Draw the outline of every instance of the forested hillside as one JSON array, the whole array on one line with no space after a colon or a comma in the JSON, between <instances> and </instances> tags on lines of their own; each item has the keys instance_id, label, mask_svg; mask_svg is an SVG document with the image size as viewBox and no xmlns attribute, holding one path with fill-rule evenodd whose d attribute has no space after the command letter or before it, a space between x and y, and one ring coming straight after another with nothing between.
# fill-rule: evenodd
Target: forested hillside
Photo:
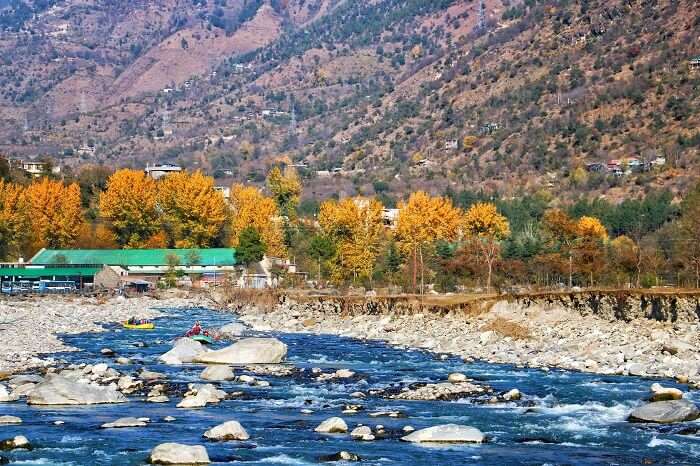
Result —
<instances>
[{"instance_id":1,"label":"forested hillside","mask_svg":"<svg viewBox=\"0 0 700 466\"><path fill-rule=\"evenodd\" d=\"M233 0L96 1L92 2L11 0L0 8L3 33L0 42L3 153L9 156L52 156L61 164L76 165L88 162L141 166L148 162L170 162L203 169L225 183L235 180L261 182L270 166L284 159L296 163L315 197L377 193L389 206L417 187L436 193L464 190L509 196L541 192L559 199L606 196L613 204L655 190L670 190L674 198L685 193L698 171L700 70L690 64L699 55L697 3L691 0L626 1L510 0L468 1L380 0L376 2Z\"/></svg>"}]
</instances>

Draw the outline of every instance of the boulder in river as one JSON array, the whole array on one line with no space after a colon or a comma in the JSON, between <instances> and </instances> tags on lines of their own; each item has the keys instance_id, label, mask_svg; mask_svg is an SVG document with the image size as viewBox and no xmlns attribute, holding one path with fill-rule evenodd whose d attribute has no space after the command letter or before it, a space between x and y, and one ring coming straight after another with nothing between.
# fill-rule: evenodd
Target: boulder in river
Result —
<instances>
[{"instance_id":1,"label":"boulder in river","mask_svg":"<svg viewBox=\"0 0 700 466\"><path fill-rule=\"evenodd\" d=\"M4 416L0 416L0 425L15 424L20 424L22 423L22 419L18 417L9 415L2 415Z\"/></svg>"},{"instance_id":2,"label":"boulder in river","mask_svg":"<svg viewBox=\"0 0 700 466\"><path fill-rule=\"evenodd\" d=\"M692 421L700 418L700 411L695 404L687 400L669 400L649 403L637 408L629 415L628 420L632 422L641 422L667 424L671 423Z\"/></svg>"},{"instance_id":3,"label":"boulder in river","mask_svg":"<svg viewBox=\"0 0 700 466\"><path fill-rule=\"evenodd\" d=\"M116 420L112 422L106 423L101 425L101 428L119 428L142 427L146 427L148 422L141 419L130 417L124 417Z\"/></svg>"},{"instance_id":4,"label":"boulder in river","mask_svg":"<svg viewBox=\"0 0 700 466\"><path fill-rule=\"evenodd\" d=\"M468 380L466 375L462 373L450 373L448 376L448 382L454 383L458 383L465 382Z\"/></svg>"},{"instance_id":5,"label":"boulder in river","mask_svg":"<svg viewBox=\"0 0 700 466\"><path fill-rule=\"evenodd\" d=\"M248 364L275 364L281 362L287 354L287 346L276 338L245 338L225 348L200 354L195 358L195 362L239 365Z\"/></svg>"},{"instance_id":6,"label":"boulder in river","mask_svg":"<svg viewBox=\"0 0 700 466\"><path fill-rule=\"evenodd\" d=\"M332 417L322 422L314 431L321 433L348 433L348 426L342 418L336 417Z\"/></svg>"},{"instance_id":7,"label":"boulder in river","mask_svg":"<svg viewBox=\"0 0 700 466\"><path fill-rule=\"evenodd\" d=\"M176 339L172 349L160 356L160 360L166 364L175 365L180 365L184 363L188 363L193 362L198 356L207 351L207 348L199 342L189 338L184 337Z\"/></svg>"},{"instance_id":8,"label":"boulder in river","mask_svg":"<svg viewBox=\"0 0 700 466\"><path fill-rule=\"evenodd\" d=\"M203 380L216 381L229 381L234 379L235 377L233 370L229 366L221 365L213 365L205 368L202 372L200 376Z\"/></svg>"},{"instance_id":9,"label":"boulder in river","mask_svg":"<svg viewBox=\"0 0 700 466\"><path fill-rule=\"evenodd\" d=\"M232 339L241 336L246 330L246 326L238 322L234 322L223 326L217 330L219 337L225 339Z\"/></svg>"},{"instance_id":10,"label":"boulder in river","mask_svg":"<svg viewBox=\"0 0 700 466\"><path fill-rule=\"evenodd\" d=\"M340 452L330 455L321 456L319 459L322 462L336 462L340 461L349 462L354 462L361 461L361 457L356 454L346 451L340 451Z\"/></svg>"},{"instance_id":11,"label":"boulder in river","mask_svg":"<svg viewBox=\"0 0 700 466\"><path fill-rule=\"evenodd\" d=\"M31 445L27 438L20 435L13 438L7 439L0 441L0 451L7 451L17 449L31 449Z\"/></svg>"},{"instance_id":12,"label":"boulder in river","mask_svg":"<svg viewBox=\"0 0 700 466\"><path fill-rule=\"evenodd\" d=\"M367 435L371 435L372 433L370 427L366 426L359 426L354 429L350 432L351 437L356 439L361 438Z\"/></svg>"},{"instance_id":13,"label":"boulder in river","mask_svg":"<svg viewBox=\"0 0 700 466\"><path fill-rule=\"evenodd\" d=\"M239 422L231 420L210 429L205 432L203 436L208 439L221 441L236 440L247 440L251 437L249 435Z\"/></svg>"},{"instance_id":14,"label":"boulder in river","mask_svg":"<svg viewBox=\"0 0 700 466\"><path fill-rule=\"evenodd\" d=\"M502 398L507 401L511 401L520 400L522 395L520 391L516 388L514 388L504 394L503 394Z\"/></svg>"},{"instance_id":15,"label":"boulder in river","mask_svg":"<svg viewBox=\"0 0 700 466\"><path fill-rule=\"evenodd\" d=\"M683 392L677 388L667 387L662 387L659 383L655 383L651 385L650 389L652 393L651 400L653 402L659 401L674 400L679 400L683 398Z\"/></svg>"},{"instance_id":16,"label":"boulder in river","mask_svg":"<svg viewBox=\"0 0 700 466\"><path fill-rule=\"evenodd\" d=\"M199 464L209 464L210 460L206 448L200 445L186 445L174 443L164 443L156 446L150 453L150 464L162 464L169 465L186 464L190 465Z\"/></svg>"},{"instance_id":17,"label":"boulder in river","mask_svg":"<svg viewBox=\"0 0 700 466\"><path fill-rule=\"evenodd\" d=\"M20 397L16 394L11 394L4 385L0 385L0 402L6 402L17 401Z\"/></svg>"},{"instance_id":18,"label":"boulder in river","mask_svg":"<svg viewBox=\"0 0 700 466\"><path fill-rule=\"evenodd\" d=\"M101 386L78 382L59 375L48 375L44 382L36 385L32 391L28 394L27 403L33 405L82 405L116 403L120 403L127 402L126 397L115 389L117 387L109 386Z\"/></svg>"},{"instance_id":19,"label":"boulder in river","mask_svg":"<svg viewBox=\"0 0 700 466\"><path fill-rule=\"evenodd\" d=\"M417 430L408 435L401 438L404 441L418 443L481 443L485 441L485 435L478 429L469 426L453 424L446 424L423 429Z\"/></svg>"}]
</instances>

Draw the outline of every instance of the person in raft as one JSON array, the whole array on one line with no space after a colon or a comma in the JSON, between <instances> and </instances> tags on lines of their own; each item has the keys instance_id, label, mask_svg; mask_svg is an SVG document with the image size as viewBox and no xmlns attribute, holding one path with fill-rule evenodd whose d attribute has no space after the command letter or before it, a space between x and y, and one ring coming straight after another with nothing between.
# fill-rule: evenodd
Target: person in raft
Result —
<instances>
[{"instance_id":1,"label":"person in raft","mask_svg":"<svg viewBox=\"0 0 700 466\"><path fill-rule=\"evenodd\" d=\"M150 323L150 321L145 319L136 319L136 318L132 316L127 322L127 324L132 325L140 325Z\"/></svg>"},{"instance_id":2,"label":"person in raft","mask_svg":"<svg viewBox=\"0 0 700 466\"><path fill-rule=\"evenodd\" d=\"M194 325L185 335L189 337L196 335L200 335L202 333L202 329L199 321L197 320Z\"/></svg>"}]
</instances>

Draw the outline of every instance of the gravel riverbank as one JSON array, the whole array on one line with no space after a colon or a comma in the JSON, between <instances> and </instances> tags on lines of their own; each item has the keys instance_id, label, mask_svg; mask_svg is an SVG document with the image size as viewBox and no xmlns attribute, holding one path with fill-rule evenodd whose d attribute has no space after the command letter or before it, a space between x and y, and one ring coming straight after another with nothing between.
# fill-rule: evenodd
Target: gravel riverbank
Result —
<instances>
[{"instance_id":1,"label":"gravel riverbank","mask_svg":"<svg viewBox=\"0 0 700 466\"><path fill-rule=\"evenodd\" d=\"M146 297L131 298L115 297L107 299L64 296L27 297L11 297L0 300L0 369L0 373L13 373L31 368L51 365L51 353L75 350L61 342L57 335L100 331L104 330L101 324L122 321L132 317L151 319L164 315L154 308L176 307L194 305L202 298L167 296L157 299Z\"/></svg>"},{"instance_id":2,"label":"gravel riverbank","mask_svg":"<svg viewBox=\"0 0 700 466\"><path fill-rule=\"evenodd\" d=\"M495 304L489 311L477 316L467 316L455 313L439 316L422 313L345 313L332 301L295 303L288 300L268 313L253 307L245 307L239 311L242 320L257 330L335 334L363 339L383 340L393 345L422 348L440 353L456 354L465 359L546 368L552 367L604 374L674 377L681 383L700 384L700 325L696 322L663 322L641 318L628 321L605 319L557 306L523 306L503 301Z\"/></svg>"}]
</instances>

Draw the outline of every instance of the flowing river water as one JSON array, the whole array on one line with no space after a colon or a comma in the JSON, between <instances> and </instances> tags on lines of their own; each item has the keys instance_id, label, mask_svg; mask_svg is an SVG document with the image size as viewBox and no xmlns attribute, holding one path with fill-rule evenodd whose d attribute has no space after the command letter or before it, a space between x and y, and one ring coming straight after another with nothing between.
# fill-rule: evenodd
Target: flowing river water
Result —
<instances>
[{"instance_id":1,"label":"flowing river water","mask_svg":"<svg viewBox=\"0 0 700 466\"><path fill-rule=\"evenodd\" d=\"M232 381L219 384L227 392L242 390L247 396L198 409L177 409L179 396L164 404L145 403L140 397L130 397L130 403L79 407L30 407L22 401L0 404L0 415L15 415L24 419L21 425L0 427L0 439L24 434L33 444L33 451L17 450L3 453L13 464L36 465L144 465L153 446L163 442L206 445L213 464L282 465L319 464L319 457L346 450L360 455L363 465L591 465L700 464L700 437L686 434L700 428L699 422L670 426L635 425L625 421L626 415L648 395L651 380L632 377L605 376L555 370L547 372L485 363L465 363L457 358L444 359L423 351L394 348L381 343L330 336L272 333L288 345L288 362L299 368L352 369L359 377L323 382L304 374L288 377L256 376L271 383L271 387L253 387ZM65 342L83 351L57 355L70 362L98 363L104 361L121 372L134 374L142 367L167 374L169 382L198 382L203 365L165 366L157 358L171 348L171 340L181 334L195 318L211 328L235 321L234 316L205 309L167 309L168 317L157 319L157 330L145 332L124 331L116 325L110 325L107 332L63 336ZM443 381L455 370L492 386L497 393L517 387L525 396L516 403L483 404L467 400L415 402L371 397L361 400L349 396L352 392L420 382ZM331 416L343 416L351 430L359 423L373 427L380 423L389 431L400 431L405 425L421 428L450 422L478 427L489 437L486 444L425 446L401 442L398 436L366 442L354 440L348 435L314 433L315 426ZM202 437L205 430L231 419L239 421L252 437L246 442L206 443ZM144 428L100 429L101 424L126 416L151 418L151 422ZM134 361L132 365L121 366L99 352L105 346ZM406 418L370 417L369 413L388 410L403 412ZM345 404L359 404L365 408L356 415L340 414ZM696 392L685 395L697 403L700 399ZM660 383L681 388L669 379ZM166 415L177 418L172 422L164 422Z\"/></svg>"}]
</instances>

